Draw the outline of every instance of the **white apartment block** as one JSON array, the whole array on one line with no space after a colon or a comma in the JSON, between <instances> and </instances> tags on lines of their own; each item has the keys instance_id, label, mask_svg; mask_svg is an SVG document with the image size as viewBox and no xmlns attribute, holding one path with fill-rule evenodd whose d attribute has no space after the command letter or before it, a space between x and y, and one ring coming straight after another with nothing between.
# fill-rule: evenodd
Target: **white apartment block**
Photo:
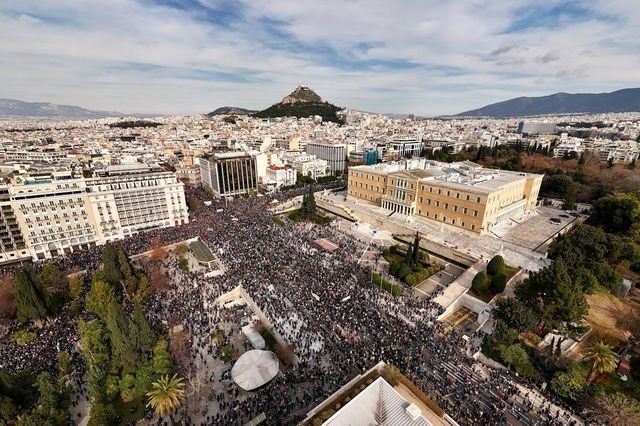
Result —
<instances>
[{"instance_id":1,"label":"white apartment block","mask_svg":"<svg viewBox=\"0 0 640 426\"><path fill-rule=\"evenodd\" d=\"M266 175L265 184L269 189L273 189L278 188L285 186L291 186L296 184L297 180L297 173L295 169L288 167L271 166L267 168Z\"/></svg>"},{"instance_id":2,"label":"white apartment block","mask_svg":"<svg viewBox=\"0 0 640 426\"><path fill-rule=\"evenodd\" d=\"M309 159L307 160L301 160L292 162L291 165L294 169L302 175L310 177L313 179L326 176L330 174L331 170L327 161L320 159Z\"/></svg>"},{"instance_id":3,"label":"white apartment block","mask_svg":"<svg viewBox=\"0 0 640 426\"><path fill-rule=\"evenodd\" d=\"M22 184L8 184L9 201L2 202L10 205L30 255L34 259L44 259L92 247L146 230L188 223L188 215L182 184L176 179L175 174L163 172L128 176L84 179L28 179Z\"/></svg>"},{"instance_id":4,"label":"white apartment block","mask_svg":"<svg viewBox=\"0 0 640 426\"><path fill-rule=\"evenodd\" d=\"M553 155L555 158L559 158L574 152L579 156L585 149L583 145L581 140L576 138L566 138L568 139L563 139L554 147L553 151Z\"/></svg>"},{"instance_id":5,"label":"white apartment block","mask_svg":"<svg viewBox=\"0 0 640 426\"><path fill-rule=\"evenodd\" d=\"M6 161L12 161L28 163L57 163L66 158L67 158L67 153L58 149L47 149L45 150L7 150L4 155Z\"/></svg>"},{"instance_id":6,"label":"white apartment block","mask_svg":"<svg viewBox=\"0 0 640 426\"><path fill-rule=\"evenodd\" d=\"M335 143L324 141L307 142L306 153L314 155L319 159L327 161L331 173L342 172L344 171L345 167L347 152L347 145L340 143Z\"/></svg>"},{"instance_id":7,"label":"white apartment block","mask_svg":"<svg viewBox=\"0 0 640 426\"><path fill-rule=\"evenodd\" d=\"M416 157L420 156L422 151L423 145L422 141L417 140L413 138L399 138L393 140L389 142L388 147L393 150L398 154L399 158Z\"/></svg>"}]
</instances>

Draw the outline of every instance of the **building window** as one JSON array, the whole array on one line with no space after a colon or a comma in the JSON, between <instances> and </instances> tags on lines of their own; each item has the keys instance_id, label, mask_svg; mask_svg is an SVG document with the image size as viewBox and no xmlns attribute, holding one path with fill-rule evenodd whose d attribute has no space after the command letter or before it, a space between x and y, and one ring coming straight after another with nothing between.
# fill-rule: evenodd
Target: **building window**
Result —
<instances>
[{"instance_id":1,"label":"building window","mask_svg":"<svg viewBox=\"0 0 640 426\"><path fill-rule=\"evenodd\" d=\"M453 217L451 220L451 224L454 225L455 225L455 220Z\"/></svg>"},{"instance_id":2,"label":"building window","mask_svg":"<svg viewBox=\"0 0 640 426\"><path fill-rule=\"evenodd\" d=\"M465 207L463 207L463 214L464 214L466 215L468 211L469 210Z\"/></svg>"},{"instance_id":3,"label":"building window","mask_svg":"<svg viewBox=\"0 0 640 426\"><path fill-rule=\"evenodd\" d=\"M458 211L458 206L454 205L453 207L453 211L456 212Z\"/></svg>"},{"instance_id":4,"label":"building window","mask_svg":"<svg viewBox=\"0 0 640 426\"><path fill-rule=\"evenodd\" d=\"M419 197L419 202L422 203L423 203L423 197Z\"/></svg>"},{"instance_id":5,"label":"building window","mask_svg":"<svg viewBox=\"0 0 640 426\"><path fill-rule=\"evenodd\" d=\"M476 198L477 203L480 203L481 199L479 196Z\"/></svg>"},{"instance_id":6,"label":"building window","mask_svg":"<svg viewBox=\"0 0 640 426\"><path fill-rule=\"evenodd\" d=\"M473 210L473 217L477 217L478 216L478 212L477 210Z\"/></svg>"},{"instance_id":7,"label":"building window","mask_svg":"<svg viewBox=\"0 0 640 426\"><path fill-rule=\"evenodd\" d=\"M460 194L458 191L456 194L456 199L459 199L460 198Z\"/></svg>"},{"instance_id":8,"label":"building window","mask_svg":"<svg viewBox=\"0 0 640 426\"><path fill-rule=\"evenodd\" d=\"M468 194L467 193L465 198L467 201L470 200L470 195Z\"/></svg>"},{"instance_id":9,"label":"building window","mask_svg":"<svg viewBox=\"0 0 640 426\"><path fill-rule=\"evenodd\" d=\"M431 199L427 199L427 205L431 205Z\"/></svg>"},{"instance_id":10,"label":"building window","mask_svg":"<svg viewBox=\"0 0 640 426\"><path fill-rule=\"evenodd\" d=\"M438 217L438 213L435 213L434 215L434 219L436 219L437 221Z\"/></svg>"},{"instance_id":11,"label":"building window","mask_svg":"<svg viewBox=\"0 0 640 426\"><path fill-rule=\"evenodd\" d=\"M447 193L447 197L449 197L451 193L450 192L448 189Z\"/></svg>"},{"instance_id":12,"label":"building window","mask_svg":"<svg viewBox=\"0 0 640 426\"><path fill-rule=\"evenodd\" d=\"M436 200L436 205L435 203L436 207L439 207L440 203L440 202Z\"/></svg>"},{"instance_id":13,"label":"building window","mask_svg":"<svg viewBox=\"0 0 640 426\"><path fill-rule=\"evenodd\" d=\"M449 203L444 203L444 207L446 211L447 210L449 205L447 204Z\"/></svg>"},{"instance_id":14,"label":"building window","mask_svg":"<svg viewBox=\"0 0 640 426\"><path fill-rule=\"evenodd\" d=\"M446 222L446 217L444 214L442 217L442 221L445 222Z\"/></svg>"},{"instance_id":15,"label":"building window","mask_svg":"<svg viewBox=\"0 0 640 426\"><path fill-rule=\"evenodd\" d=\"M474 231L475 230L475 226L473 223L471 226L471 230Z\"/></svg>"},{"instance_id":16,"label":"building window","mask_svg":"<svg viewBox=\"0 0 640 426\"><path fill-rule=\"evenodd\" d=\"M464 228L465 226L465 222L463 221L462 220L460 226Z\"/></svg>"},{"instance_id":17,"label":"building window","mask_svg":"<svg viewBox=\"0 0 640 426\"><path fill-rule=\"evenodd\" d=\"M433 191L433 187L429 187L429 192L432 193Z\"/></svg>"}]
</instances>

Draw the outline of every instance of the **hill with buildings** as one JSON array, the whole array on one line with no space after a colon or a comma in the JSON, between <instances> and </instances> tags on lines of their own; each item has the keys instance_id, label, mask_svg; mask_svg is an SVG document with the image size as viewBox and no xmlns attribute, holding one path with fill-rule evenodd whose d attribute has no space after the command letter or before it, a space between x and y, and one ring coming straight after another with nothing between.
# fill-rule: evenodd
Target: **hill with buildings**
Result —
<instances>
[{"instance_id":1,"label":"hill with buildings","mask_svg":"<svg viewBox=\"0 0 640 426\"><path fill-rule=\"evenodd\" d=\"M250 110L238 107L230 106L224 106L218 108L211 112L205 115L211 117L211 116L226 115L250 115L258 112L254 110Z\"/></svg>"},{"instance_id":2,"label":"hill with buildings","mask_svg":"<svg viewBox=\"0 0 640 426\"><path fill-rule=\"evenodd\" d=\"M59 118L82 119L91 119L109 117L116 117L129 115L118 112L112 111L101 111L91 110L75 106L56 104L45 102L29 102L13 99L0 98L0 117L13 118Z\"/></svg>"},{"instance_id":3,"label":"hill with buildings","mask_svg":"<svg viewBox=\"0 0 640 426\"><path fill-rule=\"evenodd\" d=\"M574 94L566 93L556 93L551 95L539 97L520 97L488 105L481 108L464 112L455 116L486 117L506 117L554 114L587 113L632 112L640 112L640 88L629 88L607 93L578 93Z\"/></svg>"},{"instance_id":4,"label":"hill with buildings","mask_svg":"<svg viewBox=\"0 0 640 426\"><path fill-rule=\"evenodd\" d=\"M279 103L273 105L265 110L255 113L254 116L260 118L285 117L292 117L303 118L316 115L321 116L323 121L341 122L336 113L342 109L325 101L310 88L302 86L298 86L292 93L287 96Z\"/></svg>"}]
</instances>

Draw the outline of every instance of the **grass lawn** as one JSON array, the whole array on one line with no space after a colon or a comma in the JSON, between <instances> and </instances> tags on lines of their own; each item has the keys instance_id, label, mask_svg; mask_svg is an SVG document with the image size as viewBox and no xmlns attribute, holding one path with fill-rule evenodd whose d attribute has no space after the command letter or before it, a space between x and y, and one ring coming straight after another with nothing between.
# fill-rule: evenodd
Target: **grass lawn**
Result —
<instances>
[{"instance_id":1,"label":"grass lawn","mask_svg":"<svg viewBox=\"0 0 640 426\"><path fill-rule=\"evenodd\" d=\"M144 396L139 397L133 401L126 403L121 400L119 396L114 400L113 405L116 415L120 417L120 422L117 424L126 425L130 423L135 423L143 418L146 401ZM134 411L132 413L132 407L135 407Z\"/></svg>"},{"instance_id":2,"label":"grass lawn","mask_svg":"<svg viewBox=\"0 0 640 426\"><path fill-rule=\"evenodd\" d=\"M469 294L477 299L478 299L486 303L488 303L492 300L495 295L490 291L485 292L480 294L475 292L473 288L469 288L468 293Z\"/></svg>"},{"instance_id":3,"label":"grass lawn","mask_svg":"<svg viewBox=\"0 0 640 426\"><path fill-rule=\"evenodd\" d=\"M282 226L286 225L285 224L283 220L276 216L272 216L272 221L278 225Z\"/></svg>"},{"instance_id":4,"label":"grass lawn","mask_svg":"<svg viewBox=\"0 0 640 426\"><path fill-rule=\"evenodd\" d=\"M190 242L189 246L194 255L199 261L204 262L209 262L214 260L214 256L208 247L201 241L197 240L198 241Z\"/></svg>"},{"instance_id":5,"label":"grass lawn","mask_svg":"<svg viewBox=\"0 0 640 426\"><path fill-rule=\"evenodd\" d=\"M632 330L639 326L638 312L640 309L640 305L632 301L626 300L605 292L598 292L586 296L589 306L589 311L586 317L587 321L598 335L608 335L620 342L626 341L632 334Z\"/></svg>"}]
</instances>

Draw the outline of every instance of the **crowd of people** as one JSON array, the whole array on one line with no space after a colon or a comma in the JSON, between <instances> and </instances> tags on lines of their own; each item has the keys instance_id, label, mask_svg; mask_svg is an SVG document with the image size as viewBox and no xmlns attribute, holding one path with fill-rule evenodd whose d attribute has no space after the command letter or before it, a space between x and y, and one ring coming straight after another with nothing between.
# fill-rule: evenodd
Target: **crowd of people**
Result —
<instances>
[{"instance_id":1,"label":"crowd of people","mask_svg":"<svg viewBox=\"0 0 640 426\"><path fill-rule=\"evenodd\" d=\"M177 276L175 265L167 269L168 288L154 295L144 303L145 312L155 321L177 320L191 337L192 369L202 365L203 353L211 354L211 331L216 329L223 308L214 303L219 296L241 285L273 326L273 331L294 348L297 365L280 374L265 387L249 393L241 392L229 382L228 389L211 397L204 405L210 407L193 417L184 410L180 412L186 424L242 424L264 412L270 424L297 424L314 407L358 374L362 374L381 361L394 365L423 390L460 424L503 424L515 418L526 424L579 424L578 417L566 409L560 412L549 404L545 407L532 403L523 392L535 392L533 383L521 384L510 372L481 365L467 354L467 341L458 330L445 331L444 324L435 320L443 311L431 298L417 298L408 293L395 298L371 283L367 270L357 263L366 245L332 225L320 226L286 220L284 224L274 221L268 206L280 195L230 201L219 201L193 215L188 224L135 235L122 242L129 255L149 250L150 241L159 236L165 245L199 236L224 264L224 275L210 276L203 271ZM63 313L56 322L46 326L42 334L50 333L50 339L22 347L9 343L2 343L2 367L12 370L31 369L35 371L53 368L52 348L73 351L77 340L75 320ZM62 267L81 266L90 271L99 267L101 249L100 247L54 260ZM325 238L337 244L338 249L330 253L313 244L317 238ZM191 189L187 195L206 199L201 191ZM306 189L290 190L287 196L301 195ZM210 374L207 380L222 381L223 375Z\"/></svg>"}]
</instances>

